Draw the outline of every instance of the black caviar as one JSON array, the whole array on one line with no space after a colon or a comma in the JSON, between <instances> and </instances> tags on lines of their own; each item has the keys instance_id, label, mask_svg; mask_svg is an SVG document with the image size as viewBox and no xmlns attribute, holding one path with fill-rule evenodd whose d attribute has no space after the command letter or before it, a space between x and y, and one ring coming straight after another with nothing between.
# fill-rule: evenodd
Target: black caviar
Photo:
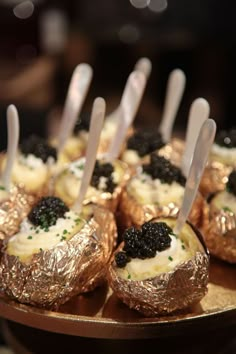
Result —
<instances>
[{"instance_id":1,"label":"black caviar","mask_svg":"<svg viewBox=\"0 0 236 354\"><path fill-rule=\"evenodd\" d=\"M35 135L32 135L21 143L20 148L21 151L23 155L28 156L26 155L32 154L39 158L40 158L44 161L42 162L47 162L48 158L51 157L56 161L57 159L57 153L56 149L48 144L46 140L42 138Z\"/></svg>"},{"instance_id":2,"label":"black caviar","mask_svg":"<svg viewBox=\"0 0 236 354\"><path fill-rule=\"evenodd\" d=\"M153 153L150 158L150 162L149 164L145 164L141 167L143 167L143 172L146 173L152 177L152 179L159 179L162 183L166 183L171 184L172 182L176 182L183 186L184 186L186 182L186 178L183 175L180 169L172 164L171 163L170 161L161 156L159 156Z\"/></svg>"},{"instance_id":3,"label":"black caviar","mask_svg":"<svg viewBox=\"0 0 236 354\"><path fill-rule=\"evenodd\" d=\"M28 218L30 222L36 226L40 226L41 228L46 229L50 227L51 226L56 224L58 218L63 218L65 214L69 209L65 204L60 198L56 197L48 196L50 197L43 197L32 209L28 215Z\"/></svg>"},{"instance_id":4,"label":"black caviar","mask_svg":"<svg viewBox=\"0 0 236 354\"><path fill-rule=\"evenodd\" d=\"M80 131L84 130L85 131L89 131L90 121L90 116L86 117L88 116L83 116L83 118L80 117L75 125L73 132L76 136Z\"/></svg>"},{"instance_id":5,"label":"black caviar","mask_svg":"<svg viewBox=\"0 0 236 354\"><path fill-rule=\"evenodd\" d=\"M217 134L215 139L215 143L223 147L230 148L235 148L236 146L236 129L231 129L233 130L225 131L226 130L221 131Z\"/></svg>"},{"instance_id":6,"label":"black caviar","mask_svg":"<svg viewBox=\"0 0 236 354\"><path fill-rule=\"evenodd\" d=\"M127 229L124 234L124 244L123 251L119 252L115 255L115 259L117 266L121 268L125 267L130 260L130 258L134 258L145 259L155 257L157 251L160 252L165 250L170 247L171 241L170 234L173 234L173 230L164 222L147 222L142 225L141 229L137 229L134 227Z\"/></svg>"},{"instance_id":7,"label":"black caviar","mask_svg":"<svg viewBox=\"0 0 236 354\"><path fill-rule=\"evenodd\" d=\"M106 178L104 191L108 192L113 193L113 192L117 185L118 184L114 183L112 174L114 171L114 167L109 163L103 163L97 160L95 164L95 166L92 177L91 184L93 187L98 188L99 186L100 181L100 177L104 177Z\"/></svg>"},{"instance_id":8,"label":"black caviar","mask_svg":"<svg viewBox=\"0 0 236 354\"><path fill-rule=\"evenodd\" d=\"M140 157L142 157L154 151L159 149L165 145L162 139L161 133L157 132L145 131L143 132L138 132L134 133L134 135L129 138L127 144L127 148L136 151Z\"/></svg>"},{"instance_id":9,"label":"black caviar","mask_svg":"<svg viewBox=\"0 0 236 354\"><path fill-rule=\"evenodd\" d=\"M226 185L226 187L227 191L235 196L236 196L236 170L233 170L228 177L228 181Z\"/></svg>"}]
</instances>

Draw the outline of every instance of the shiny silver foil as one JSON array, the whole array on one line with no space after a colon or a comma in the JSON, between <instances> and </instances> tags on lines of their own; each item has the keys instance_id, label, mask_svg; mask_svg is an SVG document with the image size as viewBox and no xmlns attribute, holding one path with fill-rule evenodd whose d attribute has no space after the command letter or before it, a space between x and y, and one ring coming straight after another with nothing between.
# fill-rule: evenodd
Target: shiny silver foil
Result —
<instances>
[{"instance_id":1,"label":"shiny silver foil","mask_svg":"<svg viewBox=\"0 0 236 354\"><path fill-rule=\"evenodd\" d=\"M12 186L9 192L8 198L0 202L0 239L3 239L14 234L19 230L19 226L21 222L28 213L32 206L35 201L35 197L26 194L25 190L20 186Z\"/></svg>"},{"instance_id":2,"label":"shiny silver foil","mask_svg":"<svg viewBox=\"0 0 236 354\"><path fill-rule=\"evenodd\" d=\"M236 263L236 216L233 212L229 211L220 210L216 211L217 210L210 209L210 221L204 233L203 233L206 244L211 254L217 257L230 263Z\"/></svg>"},{"instance_id":3,"label":"shiny silver foil","mask_svg":"<svg viewBox=\"0 0 236 354\"><path fill-rule=\"evenodd\" d=\"M108 277L109 283L115 294L125 303L130 307L142 313L148 317L161 315L171 313L177 310L180 310L197 303L203 298L207 291L208 278L209 258L206 252L199 250L191 259L176 266L172 271L158 275L158 276L140 281L136 281L131 279L124 279L119 276L116 270L116 265L113 258L111 261L108 272ZM121 244L118 250L121 250L123 245Z\"/></svg>"},{"instance_id":4,"label":"shiny silver foil","mask_svg":"<svg viewBox=\"0 0 236 354\"><path fill-rule=\"evenodd\" d=\"M93 216L85 225L80 232L75 235L68 241L60 242L57 246L52 249L40 252L34 255L29 263L23 263L17 257L8 255L6 252L7 239L1 251L0 271L1 281L1 288L4 293L11 298L23 303L31 304L39 307L56 309L59 305L64 303L73 296L82 292L92 289L104 279L106 271L105 268L111 256L116 240L117 235L116 226L113 214L104 208L94 207Z\"/></svg>"}]
</instances>

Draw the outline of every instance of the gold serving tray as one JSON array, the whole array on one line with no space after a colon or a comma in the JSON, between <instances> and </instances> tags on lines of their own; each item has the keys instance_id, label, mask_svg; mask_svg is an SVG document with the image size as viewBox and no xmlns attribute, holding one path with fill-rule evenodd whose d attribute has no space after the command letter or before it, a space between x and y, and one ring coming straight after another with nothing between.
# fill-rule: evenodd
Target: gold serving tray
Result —
<instances>
[{"instance_id":1,"label":"gold serving tray","mask_svg":"<svg viewBox=\"0 0 236 354\"><path fill-rule=\"evenodd\" d=\"M32 327L48 331L78 336L100 338L128 339L135 338L153 338L169 336L173 334L178 335L185 330L185 334L193 332L197 329L201 328L217 328L232 324L236 324L236 266L231 265L212 259L210 270L210 280L208 288L208 293L198 305L182 312L163 317L153 318L146 318L135 311L131 310L118 299L111 291L108 287L104 286L91 293L79 296L72 299L61 307L57 312L43 310L30 306L21 304L2 297L0 299L0 316L7 319Z\"/></svg>"}]
</instances>

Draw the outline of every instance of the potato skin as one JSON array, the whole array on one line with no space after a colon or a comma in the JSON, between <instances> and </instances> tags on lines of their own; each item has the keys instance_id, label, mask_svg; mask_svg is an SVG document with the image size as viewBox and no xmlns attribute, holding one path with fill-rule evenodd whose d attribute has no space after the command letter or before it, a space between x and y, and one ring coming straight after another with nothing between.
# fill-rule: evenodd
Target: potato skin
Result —
<instances>
[{"instance_id":1,"label":"potato skin","mask_svg":"<svg viewBox=\"0 0 236 354\"><path fill-rule=\"evenodd\" d=\"M56 309L59 305L64 303L76 294L92 289L100 282L104 280L105 274L104 269L110 258L115 244L117 235L115 222L113 214L107 210L103 208L94 207L94 214L88 223L86 223L80 232L75 235L68 241L60 242L57 246L50 250L43 251L34 255L29 263L23 263L16 256L9 255L5 252L7 243L7 239L1 250L0 268L1 284L1 288L5 295L20 302L50 309Z\"/></svg>"},{"instance_id":2,"label":"potato skin","mask_svg":"<svg viewBox=\"0 0 236 354\"><path fill-rule=\"evenodd\" d=\"M125 303L130 307L149 317L168 314L178 310L184 309L200 301L207 292L209 260L209 256L207 251L204 247L203 251L199 249L191 259L180 264L171 271L166 273L163 273L155 277L140 281L136 281L131 279L124 279L119 276L116 270L116 266L113 257L109 265L108 276L109 283L115 294ZM193 231L202 241L202 238L198 231L191 225ZM121 243L119 250L124 246Z\"/></svg>"}]
</instances>

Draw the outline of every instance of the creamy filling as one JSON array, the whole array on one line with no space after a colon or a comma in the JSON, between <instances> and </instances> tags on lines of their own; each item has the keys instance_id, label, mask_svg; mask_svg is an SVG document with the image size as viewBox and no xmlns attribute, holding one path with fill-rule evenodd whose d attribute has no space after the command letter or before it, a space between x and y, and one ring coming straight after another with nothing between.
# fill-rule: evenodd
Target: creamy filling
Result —
<instances>
[{"instance_id":1,"label":"creamy filling","mask_svg":"<svg viewBox=\"0 0 236 354\"><path fill-rule=\"evenodd\" d=\"M229 148L223 147L217 144L213 144L211 151L211 158L219 161L229 165L236 166L236 148Z\"/></svg>"},{"instance_id":2,"label":"creamy filling","mask_svg":"<svg viewBox=\"0 0 236 354\"><path fill-rule=\"evenodd\" d=\"M115 134L117 129L117 122L115 120L111 119L106 119L102 130L101 137L101 142L104 138L104 140L109 140L114 137Z\"/></svg>"},{"instance_id":3,"label":"creamy filling","mask_svg":"<svg viewBox=\"0 0 236 354\"><path fill-rule=\"evenodd\" d=\"M203 247L191 228L188 224L185 224L179 235L170 234L171 240L171 244L169 248L161 252L156 252L155 257L142 260L137 258L131 259L131 261L126 264L125 268L115 268L119 276L124 279L135 280L145 280L160 275L160 274L172 271L182 263L191 259L195 255L197 251L204 252ZM169 221L165 219L158 219L155 221L166 222L173 229L176 222L176 219L168 219Z\"/></svg>"},{"instance_id":4,"label":"creamy filling","mask_svg":"<svg viewBox=\"0 0 236 354\"><path fill-rule=\"evenodd\" d=\"M127 149L122 155L122 161L126 162L127 164L133 166L131 165L135 165L139 163L140 162L140 158L138 154L135 150Z\"/></svg>"},{"instance_id":5,"label":"creamy filling","mask_svg":"<svg viewBox=\"0 0 236 354\"><path fill-rule=\"evenodd\" d=\"M132 178L127 188L129 195L133 196L140 204L154 204L158 206L162 206L167 205L170 203L174 203L177 205L181 205L184 193L184 187L176 182L172 182L171 184L163 183L158 179L152 179L148 174L142 173Z\"/></svg>"},{"instance_id":6,"label":"creamy filling","mask_svg":"<svg viewBox=\"0 0 236 354\"><path fill-rule=\"evenodd\" d=\"M77 198L80 187L84 169L85 157L80 159L73 162L69 165L68 169L63 172L59 182L60 184L60 189L62 189L64 193L74 200ZM90 185L88 188L85 199L90 199L94 197L99 197L105 191L106 187L107 178L102 175L99 179L98 189ZM122 171L115 166L115 169L112 174L112 177L115 184L119 184L122 179ZM63 200L63 196L62 197Z\"/></svg>"},{"instance_id":7,"label":"creamy filling","mask_svg":"<svg viewBox=\"0 0 236 354\"><path fill-rule=\"evenodd\" d=\"M34 192L41 188L46 182L48 177L48 168L46 164L41 160L43 159L38 158L31 154L27 156L21 155L15 160L12 172L12 181L17 184L19 183L23 183L26 189L26 190Z\"/></svg>"},{"instance_id":8,"label":"creamy filling","mask_svg":"<svg viewBox=\"0 0 236 354\"><path fill-rule=\"evenodd\" d=\"M12 255L19 257L21 261L26 261L31 258L32 255L41 251L49 250L53 248L61 242L69 241L76 233L80 231L83 226L85 221L79 217L79 215L72 211L68 211L70 212L65 213L65 218L59 218L55 225L51 226L47 229L43 229L39 226L36 226L31 223L26 218L21 224L19 232L12 237L10 239L7 246L7 254Z\"/></svg>"},{"instance_id":9,"label":"creamy filling","mask_svg":"<svg viewBox=\"0 0 236 354\"><path fill-rule=\"evenodd\" d=\"M225 189L225 191L218 193L213 199L211 203L215 206L214 207L218 209L219 210L232 211L236 216L236 197L232 194L228 192Z\"/></svg>"},{"instance_id":10,"label":"creamy filling","mask_svg":"<svg viewBox=\"0 0 236 354\"><path fill-rule=\"evenodd\" d=\"M7 191L3 185L3 183L0 179L0 203L8 199L9 196L9 192Z\"/></svg>"},{"instance_id":11,"label":"creamy filling","mask_svg":"<svg viewBox=\"0 0 236 354\"><path fill-rule=\"evenodd\" d=\"M133 280L141 280L151 278L157 275L166 270L170 271L174 269L178 264L188 259L188 254L184 242L174 236L170 235L171 239L171 244L169 248L161 252L157 252L155 257L142 260L138 258L131 259L127 264L125 268L125 273L121 269L122 277L129 278Z\"/></svg>"}]
</instances>

